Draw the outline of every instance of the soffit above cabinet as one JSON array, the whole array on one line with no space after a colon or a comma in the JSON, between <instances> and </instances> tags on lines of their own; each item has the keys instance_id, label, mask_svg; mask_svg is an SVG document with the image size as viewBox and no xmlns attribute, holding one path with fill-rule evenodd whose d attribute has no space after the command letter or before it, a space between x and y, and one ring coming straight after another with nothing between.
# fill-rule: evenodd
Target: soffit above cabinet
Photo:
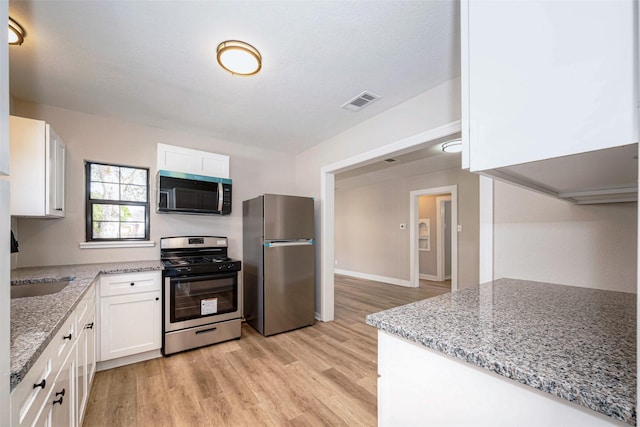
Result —
<instances>
[{"instance_id":1,"label":"soffit above cabinet","mask_svg":"<svg viewBox=\"0 0 640 427\"><path fill-rule=\"evenodd\" d=\"M493 177L564 199L573 203L580 204L610 203L619 202L637 202L638 184L638 143L622 146L516 165L484 172Z\"/></svg>"}]
</instances>

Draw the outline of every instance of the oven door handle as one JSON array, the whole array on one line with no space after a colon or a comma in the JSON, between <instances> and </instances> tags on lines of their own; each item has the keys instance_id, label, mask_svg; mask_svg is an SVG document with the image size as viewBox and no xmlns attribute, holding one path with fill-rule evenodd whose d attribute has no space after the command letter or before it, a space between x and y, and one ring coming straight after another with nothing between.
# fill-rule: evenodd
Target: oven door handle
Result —
<instances>
[{"instance_id":1,"label":"oven door handle","mask_svg":"<svg viewBox=\"0 0 640 427\"><path fill-rule=\"evenodd\" d=\"M218 272L199 274L189 274L174 276L166 276L171 284L178 282L192 281L193 282L209 280L220 280L220 279L237 277L237 271L226 271L224 272Z\"/></svg>"}]
</instances>

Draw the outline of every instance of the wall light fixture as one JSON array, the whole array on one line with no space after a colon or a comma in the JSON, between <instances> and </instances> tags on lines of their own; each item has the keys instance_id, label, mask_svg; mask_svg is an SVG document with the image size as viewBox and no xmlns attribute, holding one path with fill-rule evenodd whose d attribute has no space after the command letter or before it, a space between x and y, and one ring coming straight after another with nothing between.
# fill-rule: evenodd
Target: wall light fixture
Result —
<instances>
[{"instance_id":1,"label":"wall light fixture","mask_svg":"<svg viewBox=\"0 0 640 427\"><path fill-rule=\"evenodd\" d=\"M24 41L25 35L26 37L26 32L22 26L16 21L9 17L8 28L8 43L12 45L21 45Z\"/></svg>"}]
</instances>

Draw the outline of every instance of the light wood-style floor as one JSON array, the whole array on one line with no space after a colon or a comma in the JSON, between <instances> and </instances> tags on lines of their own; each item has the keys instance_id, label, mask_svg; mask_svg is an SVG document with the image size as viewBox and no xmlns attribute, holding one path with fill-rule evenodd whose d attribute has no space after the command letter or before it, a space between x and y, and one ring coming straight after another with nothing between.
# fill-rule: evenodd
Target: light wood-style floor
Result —
<instances>
[{"instance_id":1,"label":"light wood-style floor","mask_svg":"<svg viewBox=\"0 0 640 427\"><path fill-rule=\"evenodd\" d=\"M448 292L451 284L421 281L420 288L407 288L341 276L335 276L335 322L317 322L312 326L266 338L254 331L250 326L243 324L241 339L97 373L94 381L84 422L84 427L115 426L375 426L377 410L376 386L377 378L377 330L365 324L364 319L367 314Z\"/></svg>"}]
</instances>

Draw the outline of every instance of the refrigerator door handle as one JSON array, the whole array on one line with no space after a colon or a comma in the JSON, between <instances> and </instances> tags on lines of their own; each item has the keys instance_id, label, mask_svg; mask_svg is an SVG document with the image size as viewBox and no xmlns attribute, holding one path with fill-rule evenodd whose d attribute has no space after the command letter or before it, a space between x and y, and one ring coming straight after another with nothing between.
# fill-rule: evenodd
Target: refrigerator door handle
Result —
<instances>
[{"instance_id":1,"label":"refrigerator door handle","mask_svg":"<svg viewBox=\"0 0 640 427\"><path fill-rule=\"evenodd\" d=\"M268 248L275 247L298 246L312 246L314 245L314 241L315 240L311 239L310 240L290 241L273 241L264 243L264 246Z\"/></svg>"}]
</instances>

